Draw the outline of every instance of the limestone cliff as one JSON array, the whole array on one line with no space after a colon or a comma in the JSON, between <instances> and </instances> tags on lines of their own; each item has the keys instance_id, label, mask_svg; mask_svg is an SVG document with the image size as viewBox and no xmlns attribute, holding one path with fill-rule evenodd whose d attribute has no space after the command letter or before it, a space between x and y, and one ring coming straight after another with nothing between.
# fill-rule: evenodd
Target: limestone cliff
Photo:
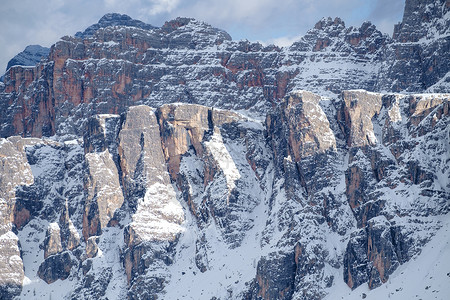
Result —
<instances>
[{"instance_id":1,"label":"limestone cliff","mask_svg":"<svg viewBox=\"0 0 450 300\"><path fill-rule=\"evenodd\" d=\"M439 282L446 280L447 244L450 204L448 50L448 1L407 1L402 23L396 27L393 39L381 33L368 21L358 28L346 26L341 19L324 18L296 43L284 49L243 41L232 41L227 33L195 19L177 18L158 28L123 15L110 14L74 37L65 37L52 46L48 57L33 67L11 67L0 85L0 195L0 298L5 299L321 299L375 297L385 290L397 298L412 296L446 299L449 285L421 286L433 278ZM415 285L403 281L401 288L389 281L410 276L425 252L434 248L438 262L426 267L437 271Z\"/></svg>"}]
</instances>

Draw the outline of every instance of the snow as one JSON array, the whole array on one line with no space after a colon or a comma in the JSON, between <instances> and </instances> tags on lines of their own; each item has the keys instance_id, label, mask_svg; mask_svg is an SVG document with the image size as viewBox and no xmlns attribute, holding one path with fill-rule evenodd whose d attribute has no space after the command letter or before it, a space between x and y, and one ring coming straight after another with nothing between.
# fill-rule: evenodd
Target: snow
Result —
<instances>
[{"instance_id":1,"label":"snow","mask_svg":"<svg viewBox=\"0 0 450 300\"><path fill-rule=\"evenodd\" d=\"M106 120L112 118L119 118L120 116L116 114L99 114L95 116L100 123L100 125L102 128L105 135L107 134L106 127Z\"/></svg>"},{"instance_id":2,"label":"snow","mask_svg":"<svg viewBox=\"0 0 450 300\"><path fill-rule=\"evenodd\" d=\"M9 231L1 235L0 236L0 241L1 243L5 243L5 241L15 241L15 242L19 241L19 238L11 231Z\"/></svg>"},{"instance_id":3,"label":"snow","mask_svg":"<svg viewBox=\"0 0 450 300\"><path fill-rule=\"evenodd\" d=\"M143 200L139 200L137 212L132 217L132 221L130 224L137 234L138 237L143 241L147 240L151 241L160 240L172 240L185 229L180 224L184 218L184 212L181 205L176 198L176 194L171 184L165 184L157 182L148 187Z\"/></svg>"},{"instance_id":4,"label":"snow","mask_svg":"<svg viewBox=\"0 0 450 300\"><path fill-rule=\"evenodd\" d=\"M174 264L170 267L171 280L165 289L164 299L209 299L214 296L223 299L242 299L240 293L246 289L248 282L252 280L256 272L256 264L262 253L260 242L261 230L265 227L267 204L262 200L247 217L254 221L252 229L247 232L240 246L235 248L230 248L229 244L224 240L221 231L211 222L204 231L199 229L191 213L186 214L185 229L178 243ZM208 269L204 272L200 272L195 262L198 239L202 234L207 242L204 254L206 257Z\"/></svg>"},{"instance_id":5,"label":"snow","mask_svg":"<svg viewBox=\"0 0 450 300\"><path fill-rule=\"evenodd\" d=\"M180 237L176 250L173 264L170 268L170 280L164 291L163 299L208 299L215 297L226 299L239 299L243 297L242 292L248 288L248 284L255 276L257 263L265 250L261 246L262 231L266 225L269 199L271 193L273 165L269 164L265 170L252 169L246 156L247 149L243 140L229 140L217 126L213 134L205 145L223 173L216 173L214 181L205 187L202 178L197 175L204 170L204 161L195 155L194 151L190 151L181 159L180 172L188 179L189 191L196 210L201 207L206 195L210 195L214 209L221 209L225 204L231 217L213 217L203 225L199 226L198 221L192 214L186 202L182 202L186 213L186 221L182 224L184 230ZM221 201L230 197L229 185L226 176L230 180L234 180L234 188L238 190L240 196L237 202L227 204ZM243 128L260 133L262 129L259 122L253 124L249 121L234 123L239 128ZM260 151L257 159L268 159L270 154L265 152L265 144L252 140ZM225 159L229 164L220 166L220 160ZM221 227L221 222L229 222L226 228ZM205 266L204 270L200 271L200 265Z\"/></svg>"},{"instance_id":6,"label":"snow","mask_svg":"<svg viewBox=\"0 0 450 300\"><path fill-rule=\"evenodd\" d=\"M58 231L59 233L60 229L60 228L58 224L59 223L53 222L51 223L50 223L48 227L50 229L48 230L54 231Z\"/></svg>"},{"instance_id":7,"label":"snow","mask_svg":"<svg viewBox=\"0 0 450 300\"><path fill-rule=\"evenodd\" d=\"M225 175L226 180L228 189L228 200L232 190L235 188L235 181L241 178L239 171L237 168L233 159L229 153L223 142L219 127L215 127L213 135L209 141L205 142L206 147L212 154L214 158Z\"/></svg>"},{"instance_id":8,"label":"snow","mask_svg":"<svg viewBox=\"0 0 450 300\"><path fill-rule=\"evenodd\" d=\"M105 298L113 300L118 300L126 298L127 284L127 280L126 275L122 267L121 254L120 247L124 245L123 238L123 230L118 228L110 227L104 229L101 236L98 244L99 250L97 257L93 259L93 265L91 271L97 278L104 272L106 266L111 267L112 277L107 287Z\"/></svg>"},{"instance_id":9,"label":"snow","mask_svg":"<svg viewBox=\"0 0 450 300\"><path fill-rule=\"evenodd\" d=\"M446 215L437 217L438 221L442 222L442 226L436 233L429 243L424 246L420 254L402 265L390 275L389 280L380 287L372 290L365 284L352 291L344 282L342 273L342 269L335 273L335 280L336 284L330 290L328 296L323 300L333 300L337 299L354 300L360 300L366 295L365 300L378 299L429 299L446 300L450 294L450 215Z\"/></svg>"},{"instance_id":10,"label":"snow","mask_svg":"<svg viewBox=\"0 0 450 300\"><path fill-rule=\"evenodd\" d=\"M119 43L111 40L112 41L104 42L103 44L108 47L111 47L119 45Z\"/></svg>"}]
</instances>

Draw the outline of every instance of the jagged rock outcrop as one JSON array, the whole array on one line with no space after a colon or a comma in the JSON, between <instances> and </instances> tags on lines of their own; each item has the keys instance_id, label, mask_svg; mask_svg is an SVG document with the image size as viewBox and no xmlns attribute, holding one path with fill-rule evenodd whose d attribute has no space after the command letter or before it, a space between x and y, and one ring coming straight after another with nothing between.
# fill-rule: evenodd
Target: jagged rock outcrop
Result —
<instances>
[{"instance_id":1,"label":"jagged rock outcrop","mask_svg":"<svg viewBox=\"0 0 450 300\"><path fill-rule=\"evenodd\" d=\"M441 59L447 57L450 40L449 35L450 22L449 17L450 7L447 0L429 0L425 1L407 0L402 22L395 26L393 37L394 41L387 49L385 56L385 62L382 66L380 72L379 89L397 92L403 91L416 92L425 90L433 92L448 92L449 77L448 72L449 66L448 59Z\"/></svg>"},{"instance_id":2,"label":"jagged rock outcrop","mask_svg":"<svg viewBox=\"0 0 450 300\"><path fill-rule=\"evenodd\" d=\"M366 145L372 145L376 144L376 138L372 122L372 118L377 115L378 115L381 109L382 101L382 94L372 94L365 91L344 91L342 95L343 102L343 106L339 111L338 115L339 119L338 120L342 126L341 130L346 133L347 139L347 145L350 147L358 147Z\"/></svg>"},{"instance_id":3,"label":"jagged rock outcrop","mask_svg":"<svg viewBox=\"0 0 450 300\"><path fill-rule=\"evenodd\" d=\"M1 200L1 233L3 234L11 230L13 224L20 228L29 220L29 212L26 210L22 210L20 206L16 204L16 187L22 185L29 185L33 183L33 178L30 166L27 161L25 153L25 146L38 142L36 139L23 139L19 137L13 137L6 139L1 139L0 143L1 163L1 181L2 185L0 198Z\"/></svg>"},{"instance_id":4,"label":"jagged rock outcrop","mask_svg":"<svg viewBox=\"0 0 450 300\"><path fill-rule=\"evenodd\" d=\"M344 279L350 287L354 288L367 281L371 289L384 283L396 267L410 258L415 250L410 239L405 239L407 226L396 226L396 216L429 215L438 214L448 209L448 204L439 205L445 197L437 196L430 199L429 208L425 211L416 206L417 201L410 207L397 207L394 200L379 192L380 188L386 187L392 190L400 191L416 185L431 187L436 180L440 181L440 175L433 175L425 170L425 164L430 166L442 158L445 146L432 137L435 133L445 140L446 136L443 132L433 131L426 116L433 111L435 116L429 118L445 127L446 118L443 113L447 108L448 95L401 96L397 95L368 95L378 99L371 107L363 110L363 116L371 119L370 123L371 129L366 129L366 137L372 136L373 146L368 148L369 139L360 138L361 143L355 143L350 152L348 169L346 173L346 195L357 220L358 226L364 229L350 239L346 250L344 266ZM426 134L432 153L418 155L418 131ZM360 120L353 124L351 116L344 127L356 126L360 130L367 128ZM430 161L419 163L417 157L432 157L428 156L440 157L434 163ZM355 94L350 93L350 106L357 107L358 100L354 99ZM437 189L445 193L448 185L438 184ZM394 215L388 212L393 204L396 208ZM426 132L419 129L427 123L428 127ZM351 130L347 130L347 140L352 137ZM343 93L344 106L349 94ZM406 197L412 193L406 191L401 193ZM345 113L341 112L338 117ZM430 191L428 195L434 194ZM365 96L360 94L360 98Z\"/></svg>"},{"instance_id":5,"label":"jagged rock outcrop","mask_svg":"<svg viewBox=\"0 0 450 300\"><path fill-rule=\"evenodd\" d=\"M73 260L70 253L66 251L66 252L56 254L49 257L40 265L38 272L39 277L47 283L50 284L54 282L59 279L64 280L68 278L72 269L75 264Z\"/></svg>"},{"instance_id":6,"label":"jagged rock outcrop","mask_svg":"<svg viewBox=\"0 0 450 300\"><path fill-rule=\"evenodd\" d=\"M434 38L436 34L443 35L449 30L450 20L446 16L450 8L448 1L430 1L406 0L403 20L395 26L394 31L393 38L403 43L410 42L417 42L423 38Z\"/></svg>"},{"instance_id":7,"label":"jagged rock outcrop","mask_svg":"<svg viewBox=\"0 0 450 300\"><path fill-rule=\"evenodd\" d=\"M96 236L101 234L101 230L107 226L114 215L115 211L121 207L124 201L123 193L120 184L118 171L111 155L107 149L99 153L87 153L85 156L89 172L87 185L88 195L87 201L83 218L83 235L86 241L92 235Z\"/></svg>"},{"instance_id":8,"label":"jagged rock outcrop","mask_svg":"<svg viewBox=\"0 0 450 300\"><path fill-rule=\"evenodd\" d=\"M23 139L19 137L11 137L9 138L0 140L0 238L0 258L2 262L0 265L0 294L2 298L11 299L20 294L23 285L24 273L24 267L20 251L20 244L19 239L16 234L12 231L14 227L21 228L30 218L30 212L17 204L17 193L16 188L21 185L31 185L34 179L25 154L25 147L39 142L37 139Z\"/></svg>"},{"instance_id":9,"label":"jagged rock outcrop","mask_svg":"<svg viewBox=\"0 0 450 300\"><path fill-rule=\"evenodd\" d=\"M171 104L155 109L143 105L132 107L123 115L97 115L88 120L84 139L60 143L32 139L8 138L2 145L16 148L12 142L26 146L14 156L30 167L32 181L18 184L16 190L16 221L20 238L26 246L22 255L30 258L32 245L39 246L45 259L32 267L26 277L38 276L52 285L58 280L73 282L73 290L66 294L105 295L117 285L118 294L130 298L183 295L194 295L192 290L178 291L176 284L193 284L204 275L225 274L220 283L226 284L225 295L205 288L198 291L210 296L256 299L322 299L336 283L335 273L342 269L345 282L353 289L366 282L373 289L384 283L400 264L406 263L428 240L423 233L440 226L433 217L449 213L448 182L443 181L450 168L439 171L444 164L447 151L448 95L382 95L359 90L343 92L339 99L328 100L307 91L293 92L267 118L265 124L234 112L190 104ZM31 227L46 233L33 242ZM49 220L49 228L42 227L38 220ZM237 265L220 264L224 258L227 262L236 260ZM21 292L26 295L32 292L31 285ZM329 238L335 240L334 249L329 246ZM403 197L411 199L405 207ZM419 162L416 157L429 157Z\"/></svg>"},{"instance_id":10,"label":"jagged rock outcrop","mask_svg":"<svg viewBox=\"0 0 450 300\"><path fill-rule=\"evenodd\" d=\"M321 97L306 91L292 93L280 106L278 111L274 114L269 114L266 121L268 129L272 134L272 140L276 139L275 135L279 134L278 130L282 129L286 135L286 139L289 144L288 152L279 154L282 158L290 156L293 161L298 162L309 156L326 152L328 150L336 150L336 141L328 120L325 114L319 104ZM287 127L284 131L282 127Z\"/></svg>"},{"instance_id":11,"label":"jagged rock outcrop","mask_svg":"<svg viewBox=\"0 0 450 300\"><path fill-rule=\"evenodd\" d=\"M334 213L344 216L350 216L351 212L341 197L343 191L336 188L342 175L336 170L342 158L338 156L335 134L331 128L333 127L320 104L322 98L309 92L299 91L288 96L274 113L267 115L266 124L275 164L274 186L269 204L269 219L263 232L262 245L266 245L273 250L259 260L256 277L251 288L251 299L319 299L323 297L325 288L332 285L334 278L325 272L325 268L339 268L339 262L327 253L324 236L335 235L344 235L347 229L352 227L352 220L337 217ZM333 193L327 189L331 186L335 187ZM312 280L305 280L305 278L316 278Z\"/></svg>"},{"instance_id":12,"label":"jagged rock outcrop","mask_svg":"<svg viewBox=\"0 0 450 300\"><path fill-rule=\"evenodd\" d=\"M98 248L98 244L99 238L96 236L92 236L88 238L86 248L86 254L87 258L94 258L97 254L99 249Z\"/></svg>"},{"instance_id":13,"label":"jagged rock outcrop","mask_svg":"<svg viewBox=\"0 0 450 300\"><path fill-rule=\"evenodd\" d=\"M62 249L60 231L59 225L56 223L51 223L48 228L47 231L46 235L46 239L44 242L45 247L44 254L44 258L45 260L48 256L56 254L62 252Z\"/></svg>"},{"instance_id":14,"label":"jagged rock outcrop","mask_svg":"<svg viewBox=\"0 0 450 300\"><path fill-rule=\"evenodd\" d=\"M160 129L154 112L149 106L137 106L129 109L126 116L118 137L119 141L118 148L123 179L124 191L128 200L132 221L126 227L124 231L124 240L126 247L124 254L124 266L130 286L129 298L138 298L142 297L151 298L162 289L166 280L165 276L144 276L148 273L157 272L157 266L164 268L166 264L170 264L171 258L170 243L176 243L178 236L182 231L180 224L184 221L184 212L176 197L174 189L171 184L162 150L160 136ZM143 289L142 283L155 288L149 290Z\"/></svg>"},{"instance_id":15,"label":"jagged rock outcrop","mask_svg":"<svg viewBox=\"0 0 450 300\"><path fill-rule=\"evenodd\" d=\"M13 232L9 231L0 235L0 257L1 265L0 269L1 273L0 280L0 295L2 299L14 299L12 298L21 294L24 276L24 267L18 243L19 243L18 237Z\"/></svg>"},{"instance_id":16,"label":"jagged rock outcrop","mask_svg":"<svg viewBox=\"0 0 450 300\"><path fill-rule=\"evenodd\" d=\"M164 105L156 111L160 127L164 129L162 137L162 142L165 156L172 179L176 180L180 170L180 164L182 156L192 147L193 147L198 156L202 156L205 149L201 143L204 137L212 128L212 111L206 107L195 105Z\"/></svg>"}]
</instances>

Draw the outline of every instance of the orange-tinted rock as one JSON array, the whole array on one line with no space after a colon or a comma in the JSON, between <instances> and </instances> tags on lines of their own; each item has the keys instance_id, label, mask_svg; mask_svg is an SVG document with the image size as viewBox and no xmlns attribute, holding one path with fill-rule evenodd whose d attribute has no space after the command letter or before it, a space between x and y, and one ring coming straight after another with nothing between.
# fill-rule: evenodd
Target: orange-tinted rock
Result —
<instances>
[{"instance_id":1,"label":"orange-tinted rock","mask_svg":"<svg viewBox=\"0 0 450 300\"><path fill-rule=\"evenodd\" d=\"M61 244L64 249L69 250L73 250L80 245L80 237L78 232L69 216L69 210L67 200L63 210L60 216L59 221L60 232L61 238Z\"/></svg>"},{"instance_id":2,"label":"orange-tinted rock","mask_svg":"<svg viewBox=\"0 0 450 300\"><path fill-rule=\"evenodd\" d=\"M119 152L124 188L130 200L133 211L132 221L130 225L130 233L136 238L130 239L130 247L143 241L173 241L182 230L180 226L184 219L184 212L176 197L167 169L165 158L162 150L160 130L155 113L149 106L134 106L128 110L125 121L119 134Z\"/></svg>"},{"instance_id":3,"label":"orange-tinted rock","mask_svg":"<svg viewBox=\"0 0 450 300\"><path fill-rule=\"evenodd\" d=\"M109 221L113 218L115 211L121 207L124 201L122 190L119 180L119 174L111 155L108 150L101 152L87 153L85 156L88 166L89 174L87 186L88 196L86 200L86 204L83 219L83 235L86 241L89 236L100 235L102 229L108 226Z\"/></svg>"},{"instance_id":4,"label":"orange-tinted rock","mask_svg":"<svg viewBox=\"0 0 450 300\"><path fill-rule=\"evenodd\" d=\"M96 256L98 252L98 245L99 238L96 236L90 236L86 242L86 257L88 258L92 258Z\"/></svg>"},{"instance_id":5,"label":"orange-tinted rock","mask_svg":"<svg viewBox=\"0 0 450 300\"><path fill-rule=\"evenodd\" d=\"M164 105L157 110L158 120L163 133L161 137L162 141L165 158L168 164L169 171L173 179L176 180L179 169L180 160L181 156L187 152L191 146L195 149L197 155L201 156L204 151L202 143L205 134L210 130L211 112L209 108L203 106L184 104L182 105Z\"/></svg>"},{"instance_id":6,"label":"orange-tinted rock","mask_svg":"<svg viewBox=\"0 0 450 300\"><path fill-rule=\"evenodd\" d=\"M263 257L258 263L254 289L254 294L249 297L249 299L262 299L266 300L273 299L291 299L294 289L294 284L296 268L295 253L286 253L278 252L271 254L271 260ZM287 272L280 272L279 269L290 270ZM297 253L300 251L296 248Z\"/></svg>"},{"instance_id":7,"label":"orange-tinted rock","mask_svg":"<svg viewBox=\"0 0 450 300\"><path fill-rule=\"evenodd\" d=\"M372 122L372 118L380 112L382 105L382 94L371 93L366 91L358 91L346 91L342 92L341 97L343 101L340 110L338 113L338 121L340 122L341 130L346 134L347 144L350 147L358 147L368 145L373 145L377 143L377 139L375 135Z\"/></svg>"},{"instance_id":8,"label":"orange-tinted rock","mask_svg":"<svg viewBox=\"0 0 450 300\"><path fill-rule=\"evenodd\" d=\"M413 95L408 97L406 101L409 101L409 111L410 117L409 121L410 129L415 135L416 127L418 127L418 134L423 135L427 133L430 129L426 128L430 125L432 129L438 120L445 116L449 114L449 104L450 94L434 94L432 95L419 95L417 96Z\"/></svg>"},{"instance_id":9,"label":"orange-tinted rock","mask_svg":"<svg viewBox=\"0 0 450 300\"><path fill-rule=\"evenodd\" d=\"M59 279L64 280L68 278L72 269L76 265L76 261L72 259L71 254L67 251L49 256L39 267L38 272L38 276L48 284L51 284Z\"/></svg>"},{"instance_id":10,"label":"orange-tinted rock","mask_svg":"<svg viewBox=\"0 0 450 300\"><path fill-rule=\"evenodd\" d=\"M285 99L277 113L268 115L266 120L267 128L275 141L278 137L278 127L285 127L286 138L289 146L287 155L292 157L295 162L299 162L304 158L336 149L336 141L328 120L325 114L319 104L321 97L307 91L293 92Z\"/></svg>"},{"instance_id":11,"label":"orange-tinted rock","mask_svg":"<svg viewBox=\"0 0 450 300\"><path fill-rule=\"evenodd\" d=\"M315 46L314 45L313 51L320 51L324 49L329 46L330 42L330 40L328 39L318 39Z\"/></svg>"},{"instance_id":12,"label":"orange-tinted rock","mask_svg":"<svg viewBox=\"0 0 450 300\"><path fill-rule=\"evenodd\" d=\"M16 208L16 187L23 185L31 185L34 181L30 166L27 160L25 152L25 147L29 145L34 145L43 141L36 139L25 139L18 137L11 137L7 139L0 139L0 199L3 199L0 203L0 234L4 234L10 230L13 223L21 227L29 221L29 213L22 207Z\"/></svg>"},{"instance_id":13,"label":"orange-tinted rock","mask_svg":"<svg viewBox=\"0 0 450 300\"><path fill-rule=\"evenodd\" d=\"M46 236L44 243L45 247L44 252L44 259L45 259L51 255L53 255L62 252L63 250L61 242L61 237L60 228L58 224L56 223L51 223L47 229Z\"/></svg>"}]
</instances>

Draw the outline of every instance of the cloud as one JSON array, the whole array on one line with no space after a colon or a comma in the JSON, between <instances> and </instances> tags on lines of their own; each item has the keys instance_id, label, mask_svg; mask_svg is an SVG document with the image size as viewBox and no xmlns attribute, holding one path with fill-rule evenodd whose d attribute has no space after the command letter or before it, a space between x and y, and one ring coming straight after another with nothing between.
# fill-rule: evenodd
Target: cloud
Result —
<instances>
[{"instance_id":1,"label":"cloud","mask_svg":"<svg viewBox=\"0 0 450 300\"><path fill-rule=\"evenodd\" d=\"M263 44L266 45L272 44L276 45L280 47L287 47L291 45L295 42L301 39L302 35L299 35L295 36L284 36L276 38L263 41Z\"/></svg>"},{"instance_id":2,"label":"cloud","mask_svg":"<svg viewBox=\"0 0 450 300\"><path fill-rule=\"evenodd\" d=\"M160 14L170 13L179 6L180 0L129 0L125 1L121 0L104 0L103 3L106 10L110 12L133 13L132 17L137 18L142 18L146 19L150 16L154 16Z\"/></svg>"},{"instance_id":3,"label":"cloud","mask_svg":"<svg viewBox=\"0 0 450 300\"><path fill-rule=\"evenodd\" d=\"M2 45L1 56L0 61L1 71L4 71L7 61L30 44L39 44L48 46L58 38L58 31L54 28L66 28L65 19L58 11L61 6L61 1L54 0L42 1L7 1L0 6L0 27L3 28L0 38L0 45ZM41 18L41 16L53 16L50 18Z\"/></svg>"},{"instance_id":4,"label":"cloud","mask_svg":"<svg viewBox=\"0 0 450 300\"><path fill-rule=\"evenodd\" d=\"M161 0L157 1L149 1L152 5L149 11L150 15L155 15L166 12L170 13L171 12L178 6L179 2L179 0Z\"/></svg>"},{"instance_id":5,"label":"cloud","mask_svg":"<svg viewBox=\"0 0 450 300\"><path fill-rule=\"evenodd\" d=\"M374 2L374 6L369 16L370 20L377 20L373 22L377 25L379 30L388 34L392 35L393 31L393 25L401 21L403 14L405 0L379 0Z\"/></svg>"}]
</instances>

